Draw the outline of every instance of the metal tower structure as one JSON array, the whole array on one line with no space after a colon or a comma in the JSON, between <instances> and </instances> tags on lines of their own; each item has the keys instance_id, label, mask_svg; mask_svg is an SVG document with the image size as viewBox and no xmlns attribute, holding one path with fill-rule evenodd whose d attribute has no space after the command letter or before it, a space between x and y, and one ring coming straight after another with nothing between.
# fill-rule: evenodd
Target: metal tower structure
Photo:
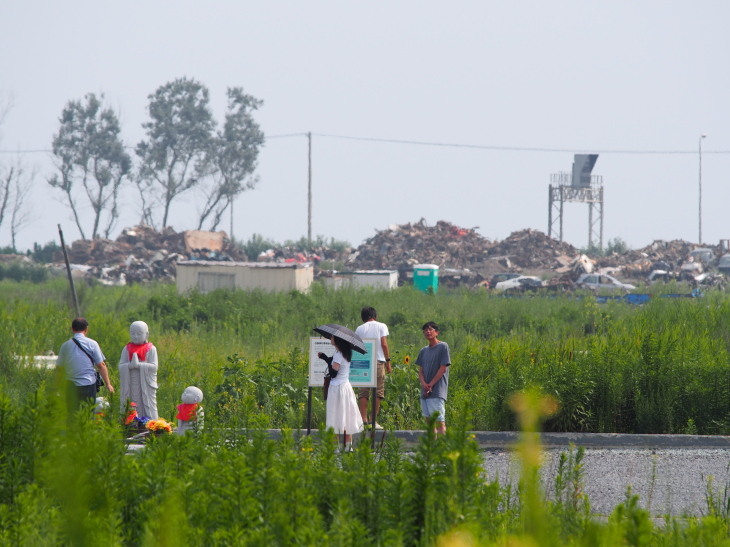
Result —
<instances>
[{"instance_id":1,"label":"metal tower structure","mask_svg":"<svg viewBox=\"0 0 730 547\"><path fill-rule=\"evenodd\" d=\"M550 175L548 235L563 242L563 226L564 204L568 202L587 203L589 208L588 229L588 247L595 247L597 241L599 249L603 249L603 213L604 209L602 177L591 173L599 154L575 154L571 173L558 173Z\"/></svg>"}]
</instances>

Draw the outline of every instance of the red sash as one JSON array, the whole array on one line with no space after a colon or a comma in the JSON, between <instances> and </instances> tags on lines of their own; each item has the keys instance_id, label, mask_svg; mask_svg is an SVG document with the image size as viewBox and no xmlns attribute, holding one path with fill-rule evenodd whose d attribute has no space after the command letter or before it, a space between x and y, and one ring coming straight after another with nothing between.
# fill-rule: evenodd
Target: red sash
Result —
<instances>
[{"instance_id":1,"label":"red sash","mask_svg":"<svg viewBox=\"0 0 730 547\"><path fill-rule=\"evenodd\" d=\"M195 417L196 411L198 407L198 403L192 403L190 404L181 404L177 406L178 413L176 417L178 420L189 421Z\"/></svg>"},{"instance_id":2,"label":"red sash","mask_svg":"<svg viewBox=\"0 0 730 547\"><path fill-rule=\"evenodd\" d=\"M142 344L136 344L129 342L126 347L128 351L129 360L131 361L134 354L137 354L139 361L146 361L146 357L148 350L154 345L149 342Z\"/></svg>"}]
</instances>

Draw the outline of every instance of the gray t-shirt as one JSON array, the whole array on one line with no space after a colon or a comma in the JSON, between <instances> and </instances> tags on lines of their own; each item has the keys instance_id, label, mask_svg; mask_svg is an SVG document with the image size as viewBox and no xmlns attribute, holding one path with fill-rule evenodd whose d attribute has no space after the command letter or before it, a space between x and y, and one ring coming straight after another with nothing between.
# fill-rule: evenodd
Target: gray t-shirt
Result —
<instances>
[{"instance_id":1,"label":"gray t-shirt","mask_svg":"<svg viewBox=\"0 0 730 547\"><path fill-rule=\"evenodd\" d=\"M449 347L447 343L443 342L438 342L434 347L426 346L420 350L415 363L422 368L425 381L430 382L439 370L441 366L446 366L446 370L443 375L433 387L432 394L428 397L439 397L445 400L447 399L449 370L451 365ZM421 392L421 398L425 394Z\"/></svg>"}]
</instances>

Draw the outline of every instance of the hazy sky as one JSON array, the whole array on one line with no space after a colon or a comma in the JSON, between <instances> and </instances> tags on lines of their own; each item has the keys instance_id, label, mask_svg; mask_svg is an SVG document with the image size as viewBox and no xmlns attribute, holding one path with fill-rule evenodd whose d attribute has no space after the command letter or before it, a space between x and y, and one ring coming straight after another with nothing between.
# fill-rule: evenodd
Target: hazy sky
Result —
<instances>
[{"instance_id":1,"label":"hazy sky","mask_svg":"<svg viewBox=\"0 0 730 547\"><path fill-rule=\"evenodd\" d=\"M18 234L20 249L57 239L59 223L68 242L80 237L61 195L45 181L54 172L49 151L63 106L91 92L102 94L120 117L125 143L132 147L142 139L148 98L159 86L180 77L195 78L209 88L216 118L223 119L226 87L239 86L265 103L256 116L268 138L259 160L257 188L241 195L236 203L232 234L245 241L255 232L278 242L307 235L307 132L312 132L313 213L312 233L358 244L395 223L445 220L499 240L528 227L548 232L548 189L551 174L570 170L574 153L600 153L593 173L604 177L604 242L619 237L636 249L657 239L699 241L699 138L706 133L702 146L702 235L706 244L730 237L730 116L730 3L725 0L502 1L280 2L207 1L131 2L0 0L0 93L13 98L13 106L0 129L0 163L8 165L21 150L23 163L40 169L33 190L33 221ZM565 240L580 248L588 241L588 205L568 202L565 209ZM192 194L172 205L171 224L178 231L195 227L196 206ZM138 201L130 191L124 195L121 219L113 235L139 221ZM1 226L0 247L10 244L8 226Z\"/></svg>"}]
</instances>

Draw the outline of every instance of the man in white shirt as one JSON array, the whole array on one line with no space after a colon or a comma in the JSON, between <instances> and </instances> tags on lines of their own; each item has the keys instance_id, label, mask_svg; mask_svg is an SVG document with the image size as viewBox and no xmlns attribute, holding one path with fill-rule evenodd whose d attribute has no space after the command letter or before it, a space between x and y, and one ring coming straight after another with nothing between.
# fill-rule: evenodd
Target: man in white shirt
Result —
<instances>
[{"instance_id":1,"label":"man in white shirt","mask_svg":"<svg viewBox=\"0 0 730 547\"><path fill-rule=\"evenodd\" d=\"M387 340L389 333L387 325L377 321L377 311L372 307L366 306L361 309L361 318L364 323L357 328L355 333L363 339L367 338L380 340L376 347L377 355L377 383L375 405L375 415L371 423L367 417L368 405L371 388L360 388L358 394L358 405L364 423L370 423L377 429L383 429L377 422L381 401L384 397L384 388L385 374L392 372L390 353Z\"/></svg>"}]
</instances>

